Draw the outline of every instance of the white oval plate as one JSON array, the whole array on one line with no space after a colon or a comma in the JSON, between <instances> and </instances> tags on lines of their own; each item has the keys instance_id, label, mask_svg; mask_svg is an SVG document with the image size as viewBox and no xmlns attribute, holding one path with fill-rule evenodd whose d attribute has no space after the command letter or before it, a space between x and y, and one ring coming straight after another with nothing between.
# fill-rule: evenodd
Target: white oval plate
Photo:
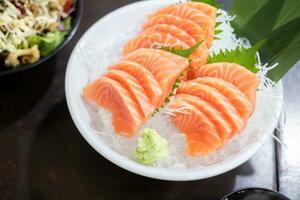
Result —
<instances>
[{"instance_id":1,"label":"white oval plate","mask_svg":"<svg viewBox=\"0 0 300 200\"><path fill-rule=\"evenodd\" d=\"M255 142L245 146L237 153L221 161L199 169L191 170L174 170L144 166L137 163L119 154L103 143L100 138L93 131L90 124L91 118L81 98L82 89L91 79L90 75L91 71L95 70L95 77L106 70L105 55L95 56L97 50L114 40L117 33L124 30L122 27L129 27L141 23L141 19L160 7L178 1L172 0L152 0L148 1L143 1L131 4L116 10L101 19L88 30L80 40L74 49L69 61L67 69L65 87L68 106L72 117L77 127L82 135L94 149L107 159L117 165L127 170L140 175L163 180L172 180L176 181L193 180L198 180L218 175L228 171L244 163L260 149L276 128L283 104L282 95L282 88L281 83L277 85L279 97L274 100L273 111L275 117L272 123L266 124L266 131L261 134L261 138Z\"/></svg>"}]
</instances>

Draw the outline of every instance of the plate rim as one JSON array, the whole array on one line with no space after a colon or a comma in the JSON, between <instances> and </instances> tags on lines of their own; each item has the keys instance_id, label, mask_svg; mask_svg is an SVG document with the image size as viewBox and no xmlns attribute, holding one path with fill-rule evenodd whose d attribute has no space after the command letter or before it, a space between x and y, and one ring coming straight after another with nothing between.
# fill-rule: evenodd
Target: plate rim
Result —
<instances>
[{"instance_id":1,"label":"plate rim","mask_svg":"<svg viewBox=\"0 0 300 200\"><path fill-rule=\"evenodd\" d=\"M65 84L66 100L70 113L75 125L81 134L85 139L98 153L111 162L120 167L138 175L161 180L174 181L190 181L208 178L222 174L231 170L239 166L247 161L260 150L275 129L279 120L283 105L283 91L282 82L278 82L280 89L280 95L281 102L277 103L279 107L275 116L277 120L270 124L267 129L269 133L263 134L256 142L246 145L237 153L242 155L235 158L228 157L223 165L219 166L210 165L204 170L200 169L190 170L179 170L160 168L145 166L131 160L116 152L106 145L101 142L94 139L93 133L85 133L84 126L79 117L74 110L76 110L71 99L70 87L71 66L75 56L76 52L85 38L99 26L107 20L117 14L131 7L145 5L145 4L160 1L158 0L148 0L128 4L109 13L93 24L83 35L77 43L73 50L68 62L66 73ZM168 2L173 2L172 0Z\"/></svg>"}]
</instances>

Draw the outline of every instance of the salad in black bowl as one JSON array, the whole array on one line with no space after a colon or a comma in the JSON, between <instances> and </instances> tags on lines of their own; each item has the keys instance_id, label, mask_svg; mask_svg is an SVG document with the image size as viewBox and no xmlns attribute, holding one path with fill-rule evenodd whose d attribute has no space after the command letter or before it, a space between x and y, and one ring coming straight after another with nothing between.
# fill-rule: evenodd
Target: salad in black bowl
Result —
<instances>
[{"instance_id":1,"label":"salad in black bowl","mask_svg":"<svg viewBox=\"0 0 300 200\"><path fill-rule=\"evenodd\" d=\"M0 3L0 76L3 75L25 70L36 66L50 58L65 46L72 37L77 29L79 25L82 14L82 0L1 0Z\"/></svg>"}]
</instances>

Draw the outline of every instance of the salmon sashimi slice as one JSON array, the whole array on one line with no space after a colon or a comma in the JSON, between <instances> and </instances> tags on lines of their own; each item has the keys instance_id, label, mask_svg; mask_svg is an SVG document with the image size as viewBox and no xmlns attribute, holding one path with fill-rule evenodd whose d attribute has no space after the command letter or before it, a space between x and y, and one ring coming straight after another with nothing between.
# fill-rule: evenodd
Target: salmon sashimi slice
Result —
<instances>
[{"instance_id":1,"label":"salmon sashimi slice","mask_svg":"<svg viewBox=\"0 0 300 200\"><path fill-rule=\"evenodd\" d=\"M181 68L181 66L188 66L188 59L184 58L185 57L178 56L174 54L167 51L155 49L147 49L148 52L151 52L155 54L160 54L162 56L167 58L175 64Z\"/></svg>"},{"instance_id":2,"label":"salmon sashimi slice","mask_svg":"<svg viewBox=\"0 0 300 200\"><path fill-rule=\"evenodd\" d=\"M146 94L150 100L151 104L155 106L155 107L159 107L159 105L160 99L163 93L161 88L158 82L155 78L150 71L149 71L143 66L137 63L129 61L124 60L108 68L111 69L117 69L125 72L131 75L137 79L139 83L143 88L145 90Z\"/></svg>"},{"instance_id":3,"label":"salmon sashimi slice","mask_svg":"<svg viewBox=\"0 0 300 200\"><path fill-rule=\"evenodd\" d=\"M179 48L187 49L191 47L197 43L191 44L190 42L189 44L182 40L182 37L176 37L176 35L184 34L183 32L175 28L174 29L161 26L160 28L154 29L148 29L142 33L142 34L131 40L125 45L123 53L125 55L140 48L156 48L164 46L178 47ZM198 48L196 49L190 57L191 61L190 66L193 72L198 67L206 64L207 58L209 54L209 51L205 44L203 44ZM154 32L160 30L165 32ZM169 26L168 24L163 26ZM174 30L174 32L171 31Z\"/></svg>"},{"instance_id":4,"label":"salmon sashimi slice","mask_svg":"<svg viewBox=\"0 0 300 200\"><path fill-rule=\"evenodd\" d=\"M181 66L189 66L188 61L189 60L185 58L180 56L176 56L176 54L174 57L174 54L167 51L160 50L160 55L161 55L168 58L169 59L175 64L181 68ZM187 72L189 71L189 67L188 67L179 75L182 77L181 81L187 80L187 76L188 74ZM156 49L149 49L149 51L151 51L155 53L157 53L158 50ZM191 66L191 61L190 64Z\"/></svg>"},{"instance_id":5,"label":"salmon sashimi slice","mask_svg":"<svg viewBox=\"0 0 300 200\"><path fill-rule=\"evenodd\" d=\"M201 28L198 24L190 20L184 19L176 16L165 14L159 14L161 15L156 15L152 17L144 24L143 29L145 30L150 28L158 24L173 25L177 27L182 30L183 30L187 33L197 41L201 41L206 39L205 38L206 31Z\"/></svg>"},{"instance_id":6,"label":"salmon sashimi slice","mask_svg":"<svg viewBox=\"0 0 300 200\"><path fill-rule=\"evenodd\" d=\"M207 60L209 56L209 49L205 46L207 45L203 44L190 56L191 63L190 61L190 67L187 76L187 80L190 80L195 78L195 75L199 68L204 65L207 64Z\"/></svg>"},{"instance_id":7,"label":"salmon sashimi slice","mask_svg":"<svg viewBox=\"0 0 300 200\"><path fill-rule=\"evenodd\" d=\"M177 94L175 98L177 99L181 99L193 105L199 110L205 114L215 125L218 131L220 137L225 143L229 139L232 134L233 136L233 131L231 127L231 124L226 121L223 113L218 111L213 105L202 99L198 97L187 94Z\"/></svg>"},{"instance_id":8,"label":"salmon sashimi slice","mask_svg":"<svg viewBox=\"0 0 300 200\"><path fill-rule=\"evenodd\" d=\"M132 98L129 92L118 82L106 77L101 77L85 87L83 91L84 97L87 101L94 102L98 105L108 110L112 113L113 117L112 122L115 129L116 133L129 137L133 137L144 121L144 119L140 115L138 111L139 109L138 105Z\"/></svg>"},{"instance_id":9,"label":"salmon sashimi slice","mask_svg":"<svg viewBox=\"0 0 300 200\"><path fill-rule=\"evenodd\" d=\"M215 106L216 110L217 109L225 115L226 119L232 126L234 133L238 133L240 131L244 128L244 123L241 117L235 107L230 103L228 99L217 90L215 88L198 83L191 81L187 81L189 82L183 82L179 88L177 90L177 94L188 94L196 96L210 103ZM233 135L230 136L233 137Z\"/></svg>"},{"instance_id":10,"label":"salmon sashimi slice","mask_svg":"<svg viewBox=\"0 0 300 200\"><path fill-rule=\"evenodd\" d=\"M205 42L194 51L190 57L191 62L190 63L191 71L193 71L197 70L198 67L203 65L206 64L208 56L209 56L209 49L207 48ZM144 30L145 35L147 33L151 34L152 31L160 31L158 30L164 31L167 33L168 33L177 39L179 39L181 42L180 46L185 49L187 49L195 45L196 44L195 40L192 37L188 36L190 37L191 41L187 41L186 43L186 39L183 38L186 36L187 36L189 35L184 35L184 32L182 32L176 28L172 29L171 26L169 29L168 27L169 25L161 25L164 26L166 27L162 28L165 30L161 30L161 28L157 28L156 30L148 29L145 32ZM157 27L162 26L160 25L157 25Z\"/></svg>"},{"instance_id":11,"label":"salmon sashimi slice","mask_svg":"<svg viewBox=\"0 0 300 200\"><path fill-rule=\"evenodd\" d=\"M172 121L175 126L186 135L188 146L188 154L192 156L200 156L206 155L218 149L224 145L224 143L219 136L217 129L213 122L202 112L192 105L184 101L185 100L175 98L172 102L170 108L175 110L184 107L186 112L182 112L176 113L172 117Z\"/></svg>"},{"instance_id":12,"label":"salmon sashimi slice","mask_svg":"<svg viewBox=\"0 0 300 200\"><path fill-rule=\"evenodd\" d=\"M178 26L166 24L157 24L143 31L143 33L147 33L160 32L168 33L175 37L179 39L188 45L191 46L195 45L197 42L195 39L182 29L177 27Z\"/></svg>"},{"instance_id":13,"label":"salmon sashimi slice","mask_svg":"<svg viewBox=\"0 0 300 200\"><path fill-rule=\"evenodd\" d=\"M199 68L199 69L196 73L196 77L204 77L204 76L220 78L233 84L234 85L245 94L252 103L255 104L256 96L256 92L258 87L260 83L260 79L253 73L244 67L234 63L230 63L220 62L221 63L216 63L205 65Z\"/></svg>"},{"instance_id":14,"label":"salmon sashimi slice","mask_svg":"<svg viewBox=\"0 0 300 200\"><path fill-rule=\"evenodd\" d=\"M208 145L205 139L200 138L196 138L197 136L199 137L197 133L195 134L196 133L187 135L188 148L187 153L188 155L193 156L205 156L215 151L212 147L208 146Z\"/></svg>"},{"instance_id":15,"label":"salmon sashimi slice","mask_svg":"<svg viewBox=\"0 0 300 200\"><path fill-rule=\"evenodd\" d=\"M214 7L208 4L200 2L188 2L184 4L187 6L189 6L198 10L201 12L202 12L211 18L214 19L216 18L217 9Z\"/></svg>"},{"instance_id":16,"label":"salmon sashimi slice","mask_svg":"<svg viewBox=\"0 0 300 200\"><path fill-rule=\"evenodd\" d=\"M161 97L160 105L163 104L167 96L171 93L173 86L177 79L185 70L188 66L188 59L180 58L185 60L184 64L180 65L176 64L169 58L162 55L165 54L163 50L156 50L140 49L133 52L125 57L126 60L132 61L137 63L143 66L152 73L160 85L163 92L162 99ZM180 57L174 54L168 54L168 56Z\"/></svg>"},{"instance_id":17,"label":"salmon sashimi slice","mask_svg":"<svg viewBox=\"0 0 300 200\"><path fill-rule=\"evenodd\" d=\"M184 19L190 20L194 22L200 26L200 27L206 31L205 37L208 47L210 47L213 41L215 28L216 22L214 21L216 20L211 18L205 14L194 8L186 5L184 4L176 4L169 6L162 9L150 16L150 20L152 16L153 18L157 15L165 14L174 15L180 17Z\"/></svg>"},{"instance_id":18,"label":"salmon sashimi slice","mask_svg":"<svg viewBox=\"0 0 300 200\"><path fill-rule=\"evenodd\" d=\"M240 91L237 87L230 83L222 79L211 77L201 77L203 78L199 78L192 80L195 82L210 86L216 89L227 98L230 102L237 110L246 123L253 111L253 105L250 101L245 95L245 94Z\"/></svg>"},{"instance_id":19,"label":"salmon sashimi slice","mask_svg":"<svg viewBox=\"0 0 300 200\"><path fill-rule=\"evenodd\" d=\"M189 133L187 134L188 148L188 155L193 156L205 156L214 152L224 146L224 144L223 144L218 141L217 142L210 137L210 135L206 134L201 134L202 133L201 129L199 132L195 132ZM203 147L203 146L205 146L205 150ZM204 153L203 151L204 149Z\"/></svg>"},{"instance_id":20,"label":"salmon sashimi slice","mask_svg":"<svg viewBox=\"0 0 300 200\"><path fill-rule=\"evenodd\" d=\"M177 38L172 36L171 34L162 32L157 32L153 33L149 33L151 34L146 33L139 35L136 37L132 39L126 44L125 45L123 49L123 55L126 55L138 49L143 48L160 48L165 46L180 47L184 45L184 44L181 40ZM184 48L185 48L189 47L185 45Z\"/></svg>"},{"instance_id":21,"label":"salmon sashimi slice","mask_svg":"<svg viewBox=\"0 0 300 200\"><path fill-rule=\"evenodd\" d=\"M179 29L175 26L169 25L159 24L155 26L154 26L151 28L144 31L143 34L148 34L157 33L161 32L169 34L173 37L181 41L180 46L183 48L189 48L193 46L197 43L193 38L180 29ZM194 62L206 62L208 54L208 49L205 44L201 44L201 46L195 50L191 56L191 60Z\"/></svg>"},{"instance_id":22,"label":"salmon sashimi slice","mask_svg":"<svg viewBox=\"0 0 300 200\"><path fill-rule=\"evenodd\" d=\"M149 98L148 98L144 89L139 83L138 80L126 72L115 69L111 69L104 76L114 80L118 82L124 86L131 95L132 96L134 101L138 103L140 115L144 118L147 119L149 118L156 108L151 103Z\"/></svg>"}]
</instances>

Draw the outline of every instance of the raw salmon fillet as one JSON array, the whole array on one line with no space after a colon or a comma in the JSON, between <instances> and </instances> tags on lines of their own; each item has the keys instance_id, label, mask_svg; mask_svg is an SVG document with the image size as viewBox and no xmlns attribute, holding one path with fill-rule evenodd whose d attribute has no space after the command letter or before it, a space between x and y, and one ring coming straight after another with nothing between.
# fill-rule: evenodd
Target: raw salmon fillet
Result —
<instances>
[{"instance_id":1,"label":"raw salmon fillet","mask_svg":"<svg viewBox=\"0 0 300 200\"><path fill-rule=\"evenodd\" d=\"M143 48L160 48L165 46L180 47L184 46L184 48L188 48L189 47L185 44L179 39L175 37L168 33L160 32L155 32L153 33L143 33L132 39L125 45L123 51L123 55L126 55L138 49Z\"/></svg>"},{"instance_id":2,"label":"raw salmon fillet","mask_svg":"<svg viewBox=\"0 0 300 200\"><path fill-rule=\"evenodd\" d=\"M159 14L161 15L156 15L152 17L144 24L143 29L144 30L150 29L154 26L159 25L157 24L171 25L175 26L180 29L184 31L188 34L195 39L196 42L194 44L199 41L205 40L206 31L203 29L196 23L192 21L188 20L172 15L164 14Z\"/></svg>"},{"instance_id":3,"label":"raw salmon fillet","mask_svg":"<svg viewBox=\"0 0 300 200\"><path fill-rule=\"evenodd\" d=\"M150 71L149 71L143 66L137 63L125 60L123 60L112 66L108 68L111 69L117 69L126 72L136 78L139 83L143 88L145 90L146 94L150 100L151 104L155 106L155 107L159 107L160 99L163 93L161 88L158 82L155 78Z\"/></svg>"},{"instance_id":4,"label":"raw salmon fillet","mask_svg":"<svg viewBox=\"0 0 300 200\"><path fill-rule=\"evenodd\" d=\"M165 46L169 46L187 49L191 47L196 44L194 39L180 29L174 26L170 25L159 24L151 28L146 30L140 35L129 41L125 46L123 50L123 54L126 55L129 53L141 48L159 48ZM193 76L193 71L197 70L198 68L206 63L209 53L209 51L204 42L201 46L196 49L190 57L191 62L190 65L190 72L188 72L188 78Z\"/></svg>"},{"instance_id":5,"label":"raw salmon fillet","mask_svg":"<svg viewBox=\"0 0 300 200\"><path fill-rule=\"evenodd\" d=\"M232 134L233 136L233 131L231 127L231 124L225 120L225 115L221 112L216 109L212 104L207 102L200 98L199 97L187 94L178 94L174 97L177 99L181 99L188 103L193 105L199 110L205 114L215 125L218 131L218 133L223 142L225 142L229 139Z\"/></svg>"},{"instance_id":6,"label":"raw salmon fillet","mask_svg":"<svg viewBox=\"0 0 300 200\"><path fill-rule=\"evenodd\" d=\"M164 94L161 96L160 105L162 105L167 97L171 92L174 84L178 77L187 69L188 65L188 60L184 58L161 50L147 49L140 49L127 55L124 59L137 63L145 67L149 71L151 72L158 82ZM182 60L177 64L171 60L178 60ZM172 59L169 58L172 57Z\"/></svg>"},{"instance_id":7,"label":"raw salmon fillet","mask_svg":"<svg viewBox=\"0 0 300 200\"><path fill-rule=\"evenodd\" d=\"M112 113L113 117L113 124L116 132L119 134L130 137L133 136L145 120L139 113L139 107L136 101L134 101L132 95L127 91L125 87L118 82L109 78L105 77L101 77L85 87L83 91L84 97L87 101L95 102L98 105L106 109Z\"/></svg>"},{"instance_id":8,"label":"raw salmon fillet","mask_svg":"<svg viewBox=\"0 0 300 200\"><path fill-rule=\"evenodd\" d=\"M245 94L250 101L255 105L256 96L256 92L260 82L259 78L255 74L248 70L246 68L234 63L230 63L220 62L221 63L216 63L205 65L200 67L196 73L196 77L207 77L205 76L220 78L233 84L234 85Z\"/></svg>"},{"instance_id":9,"label":"raw salmon fillet","mask_svg":"<svg viewBox=\"0 0 300 200\"><path fill-rule=\"evenodd\" d=\"M210 47L212 43L214 36L215 26L216 24L215 19L210 17L204 13L197 9L189 5L189 6L184 3L182 4L176 4L166 7L162 9L150 16L150 19L155 16L158 15L167 14L172 15L188 20L192 21L199 25L200 27L206 31L205 37L208 47Z\"/></svg>"},{"instance_id":10,"label":"raw salmon fillet","mask_svg":"<svg viewBox=\"0 0 300 200\"><path fill-rule=\"evenodd\" d=\"M233 85L221 79L206 77L196 79L182 83L175 93L177 93L169 108L174 113L171 117L173 123L180 131L186 135L188 147L188 154L192 156L205 156L217 150L225 145L227 141L240 132L244 128L247 121L252 112L252 104L242 92ZM218 135L218 140L211 138L216 135ZM241 115L244 114L244 119Z\"/></svg>"},{"instance_id":11,"label":"raw salmon fillet","mask_svg":"<svg viewBox=\"0 0 300 200\"><path fill-rule=\"evenodd\" d=\"M143 33L150 31L157 31L166 32L179 39L184 43L180 45L184 48L189 48L196 44L197 42L201 41L205 42L190 56L191 63L190 64L190 68L184 80L192 80L195 76L195 72L203 65L207 63L207 59L209 55L209 47L211 46L214 36L215 23L216 9L211 6L201 3L191 2L189 3L185 3L173 5L164 8L158 11L149 17L149 21L145 23L143 27ZM194 38L194 41L189 38L191 37ZM178 46L178 44L174 44L174 46ZM190 37L188 38L187 33ZM175 30L174 25L176 28Z\"/></svg>"},{"instance_id":12,"label":"raw salmon fillet","mask_svg":"<svg viewBox=\"0 0 300 200\"><path fill-rule=\"evenodd\" d=\"M203 140L198 138L196 130L192 131L180 123L187 118L182 117L189 114L193 120L195 118L191 116L196 114L194 109L200 111L210 119L215 125L221 140L224 144L231 138L240 132L248 122L249 117L252 115L255 105L256 91L260 81L256 75L240 65L231 63L215 63L202 66L195 72L196 78L187 82L183 82L176 92L175 103L172 102L170 107L173 108L176 116L172 116L172 120L175 126L181 130L187 136L188 144L188 151L190 155L206 155L218 149L220 146L210 146L212 143L207 143ZM183 108L187 103L195 107L194 108L188 107L185 112L181 112ZM186 102L179 107L178 100ZM176 113L176 108L180 108L182 109ZM191 138L193 138L193 145L191 145Z\"/></svg>"},{"instance_id":13,"label":"raw salmon fillet","mask_svg":"<svg viewBox=\"0 0 300 200\"><path fill-rule=\"evenodd\" d=\"M240 115L244 120L246 122L251 114L252 114L254 108L253 105L247 97L236 87L232 84L222 79L211 77L201 77L203 78L199 78L192 80L195 82L203 84L212 87L216 89L229 100L229 101L237 110Z\"/></svg>"},{"instance_id":14,"label":"raw salmon fillet","mask_svg":"<svg viewBox=\"0 0 300 200\"><path fill-rule=\"evenodd\" d=\"M143 33L149 33L147 34L158 32L162 32L170 34L174 37L179 39L185 43L190 46L192 46L198 42L190 35L185 31L183 29L179 28L178 27L174 25L164 24L157 24L147 29L143 30L142 34Z\"/></svg>"},{"instance_id":15,"label":"raw salmon fillet","mask_svg":"<svg viewBox=\"0 0 300 200\"><path fill-rule=\"evenodd\" d=\"M104 76L116 81L123 85L127 90L133 98L134 101L137 102L139 108L138 110L140 114L143 118L148 119L154 111L156 108L151 103L150 99L148 98L144 89L138 81L138 80L129 74L120 70L116 69L111 69Z\"/></svg>"},{"instance_id":16,"label":"raw salmon fillet","mask_svg":"<svg viewBox=\"0 0 300 200\"><path fill-rule=\"evenodd\" d=\"M113 116L113 124L116 132L122 135L130 137L133 136L142 125L151 115L155 110L163 104L166 98L171 92L175 82L181 74L185 71L188 66L188 59L170 53L165 51L152 49L140 49L129 54L118 63L109 67L107 73L84 88L83 94L86 100L95 103L111 112Z\"/></svg>"},{"instance_id":17,"label":"raw salmon fillet","mask_svg":"<svg viewBox=\"0 0 300 200\"><path fill-rule=\"evenodd\" d=\"M162 56L167 58L175 64L179 66L181 68L180 66L187 66L188 64L188 59L176 55L166 51L154 49L147 49L148 52L151 52L155 54L160 54ZM142 51L141 49L140 51Z\"/></svg>"},{"instance_id":18,"label":"raw salmon fillet","mask_svg":"<svg viewBox=\"0 0 300 200\"><path fill-rule=\"evenodd\" d=\"M204 42L200 47L196 49L190 57L190 67L184 80L189 80L195 77L195 73L202 65L206 64L209 53L209 47L211 46L214 36L216 9L208 5L200 3L191 2L189 3L175 4L166 7L154 13L143 26L142 32L137 36L129 41L123 48L123 55L126 55L140 48L150 48L159 49L162 47L170 46L170 47L187 49L202 41Z\"/></svg>"},{"instance_id":19,"label":"raw salmon fillet","mask_svg":"<svg viewBox=\"0 0 300 200\"><path fill-rule=\"evenodd\" d=\"M192 156L203 156L213 152L218 149L222 147L224 144L218 133L217 127L214 124L203 112L197 109L194 105L190 104L179 98L175 98L171 105L171 109L176 109L184 107L185 108L185 112L176 113L176 115L172 117L172 121L174 125L186 135L187 142L188 146L187 153Z\"/></svg>"},{"instance_id":20,"label":"raw salmon fillet","mask_svg":"<svg viewBox=\"0 0 300 200\"><path fill-rule=\"evenodd\" d=\"M207 64L207 60L209 56L209 49L204 45L206 44L202 44L190 57L191 61L190 63L190 67L187 76L187 80L190 80L194 78L195 77L195 73L204 65Z\"/></svg>"},{"instance_id":21,"label":"raw salmon fillet","mask_svg":"<svg viewBox=\"0 0 300 200\"><path fill-rule=\"evenodd\" d=\"M142 34L131 40L125 45L124 49L123 54L126 55L129 53L141 48L156 48L165 46L180 47L187 49L196 44L193 44L184 42L181 38L187 36L180 32L179 34L179 30L165 27L163 28L167 28L163 31L165 32L157 32L154 30L149 29L151 30L146 31ZM196 49L190 57L191 61L190 66L192 71L193 71L197 70L199 66L201 66L206 63L208 55L209 55L209 51L205 45L206 44L202 44L199 48Z\"/></svg>"},{"instance_id":22,"label":"raw salmon fillet","mask_svg":"<svg viewBox=\"0 0 300 200\"><path fill-rule=\"evenodd\" d=\"M214 19L216 18L217 9L214 7L208 4L200 2L188 2L184 4L187 6L189 6L193 8L197 9L201 12L202 12L211 18Z\"/></svg>"},{"instance_id":23,"label":"raw salmon fillet","mask_svg":"<svg viewBox=\"0 0 300 200\"><path fill-rule=\"evenodd\" d=\"M224 95L222 95L219 91L212 87L199 83L192 81L187 81L189 82L184 82L177 90L177 94L187 94L195 96L200 98L208 102L213 105L216 109L223 113L226 119L231 125L234 132L232 133L236 134L244 128L244 123L240 115L237 110ZM232 138L235 135L231 135Z\"/></svg>"}]
</instances>

